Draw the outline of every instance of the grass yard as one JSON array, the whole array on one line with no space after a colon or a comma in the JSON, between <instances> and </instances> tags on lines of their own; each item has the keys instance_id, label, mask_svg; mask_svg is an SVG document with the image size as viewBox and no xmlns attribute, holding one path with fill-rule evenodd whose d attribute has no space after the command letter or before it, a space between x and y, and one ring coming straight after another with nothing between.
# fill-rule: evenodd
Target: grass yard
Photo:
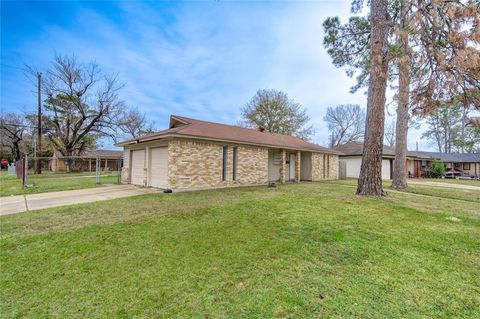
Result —
<instances>
[{"instance_id":1,"label":"grass yard","mask_svg":"<svg viewBox=\"0 0 480 319\"><path fill-rule=\"evenodd\" d=\"M480 190L463 189L443 187L409 183L409 187L402 191L404 192L428 196L439 197L443 198L456 199L464 201L476 202L480 202ZM345 179L347 180L332 181L332 183L344 185L349 185L356 188L357 183L357 179ZM396 191L390 188L392 183L391 181L383 181L384 188L386 191L391 193ZM473 187L476 184L472 184Z\"/></svg>"},{"instance_id":2,"label":"grass yard","mask_svg":"<svg viewBox=\"0 0 480 319\"><path fill-rule=\"evenodd\" d=\"M433 187L428 195L391 191L386 198L363 198L352 195L355 189L351 181L283 185L276 188L259 187L166 194L152 194L104 202L58 208L1 217L0 262L0 317L5 318L21 317L32 318L150 318L154 317L175 318L303 318L307 317L370 318L480 318L480 201L477 196L467 201L460 195L445 199L437 196L438 188Z\"/></svg>"},{"instance_id":3,"label":"grass yard","mask_svg":"<svg viewBox=\"0 0 480 319\"><path fill-rule=\"evenodd\" d=\"M91 173L61 173L55 174L51 172L44 172L40 175L28 175L27 184L32 186L23 190L21 186L22 182L14 176L7 175L6 172L1 172L0 177L0 197L5 196L38 193L67 190L79 189L96 187L101 186L96 184L95 172ZM118 179L118 172L112 172L110 173L102 173L101 178L101 184L109 184L117 183Z\"/></svg>"}]
</instances>

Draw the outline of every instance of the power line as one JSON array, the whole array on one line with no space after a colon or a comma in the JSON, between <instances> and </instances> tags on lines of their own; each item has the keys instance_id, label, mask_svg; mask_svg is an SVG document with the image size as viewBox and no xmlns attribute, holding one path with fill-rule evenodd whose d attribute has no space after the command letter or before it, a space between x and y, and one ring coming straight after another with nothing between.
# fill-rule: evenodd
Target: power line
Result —
<instances>
[{"instance_id":1,"label":"power line","mask_svg":"<svg viewBox=\"0 0 480 319\"><path fill-rule=\"evenodd\" d=\"M1 124L0 127L10 126L17 127L21 127L34 129L38 129L38 126L32 125L12 124L14 123L4 123L6 124ZM42 128L42 131L54 131L54 129L48 128Z\"/></svg>"},{"instance_id":2,"label":"power line","mask_svg":"<svg viewBox=\"0 0 480 319\"><path fill-rule=\"evenodd\" d=\"M41 80L42 74L38 72L37 73L38 97L38 115L37 113L38 118L37 137L37 143L39 152L43 151L42 150L42 111L41 90ZM37 161L37 168L36 166L37 174L41 174L41 163Z\"/></svg>"}]
</instances>

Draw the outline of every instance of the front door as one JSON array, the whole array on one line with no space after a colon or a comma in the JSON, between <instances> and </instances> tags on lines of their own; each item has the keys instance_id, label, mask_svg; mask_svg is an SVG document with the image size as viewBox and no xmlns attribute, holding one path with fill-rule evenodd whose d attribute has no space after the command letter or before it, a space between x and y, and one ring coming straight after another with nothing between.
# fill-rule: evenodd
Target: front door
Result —
<instances>
[{"instance_id":1,"label":"front door","mask_svg":"<svg viewBox=\"0 0 480 319\"><path fill-rule=\"evenodd\" d=\"M290 154L289 157L289 180L295 180L295 161L296 155L294 154Z\"/></svg>"}]
</instances>

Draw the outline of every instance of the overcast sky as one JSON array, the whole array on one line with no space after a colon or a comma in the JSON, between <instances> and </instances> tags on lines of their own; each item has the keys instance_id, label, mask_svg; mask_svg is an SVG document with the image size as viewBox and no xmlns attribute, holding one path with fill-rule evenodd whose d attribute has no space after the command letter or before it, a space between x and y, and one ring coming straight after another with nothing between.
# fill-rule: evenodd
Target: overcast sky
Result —
<instances>
[{"instance_id":1,"label":"overcast sky","mask_svg":"<svg viewBox=\"0 0 480 319\"><path fill-rule=\"evenodd\" d=\"M36 96L31 85L22 71L24 64L32 65L41 70L48 67L55 53L74 55L82 62L96 61L106 73L116 73L126 85L120 96L128 105L137 107L155 121L159 129L166 128L170 113L230 124L236 124L240 118L240 108L260 89L277 89L287 92L290 97L305 107L316 131L313 141L326 146L328 140L328 130L323 119L327 106L351 103L367 106L364 91L353 94L348 92L354 81L345 75L345 69L335 69L323 46L323 32L322 23L328 16L340 16L343 21L349 16L350 1L335 0L329 1L318 0L306 2L292 1L261 2L241 1L150 2L146 3L134 1L116 2L103 1L95 2L1 2L1 111L36 111ZM420 141L421 131L412 131L409 135L409 146L412 150L418 140L421 150L431 149L426 141ZM113 148L108 141L102 147ZM394 113L393 105L386 112Z\"/></svg>"}]
</instances>

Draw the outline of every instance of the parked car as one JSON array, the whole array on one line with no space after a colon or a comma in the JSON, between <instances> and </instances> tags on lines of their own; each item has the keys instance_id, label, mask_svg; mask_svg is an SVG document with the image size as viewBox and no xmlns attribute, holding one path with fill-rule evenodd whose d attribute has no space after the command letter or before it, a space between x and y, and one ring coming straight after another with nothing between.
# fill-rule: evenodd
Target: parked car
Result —
<instances>
[{"instance_id":1,"label":"parked car","mask_svg":"<svg viewBox=\"0 0 480 319\"><path fill-rule=\"evenodd\" d=\"M463 176L462 175L460 172L454 171L448 171L450 172L446 172L442 177L443 178L451 179L459 177Z\"/></svg>"}]
</instances>

